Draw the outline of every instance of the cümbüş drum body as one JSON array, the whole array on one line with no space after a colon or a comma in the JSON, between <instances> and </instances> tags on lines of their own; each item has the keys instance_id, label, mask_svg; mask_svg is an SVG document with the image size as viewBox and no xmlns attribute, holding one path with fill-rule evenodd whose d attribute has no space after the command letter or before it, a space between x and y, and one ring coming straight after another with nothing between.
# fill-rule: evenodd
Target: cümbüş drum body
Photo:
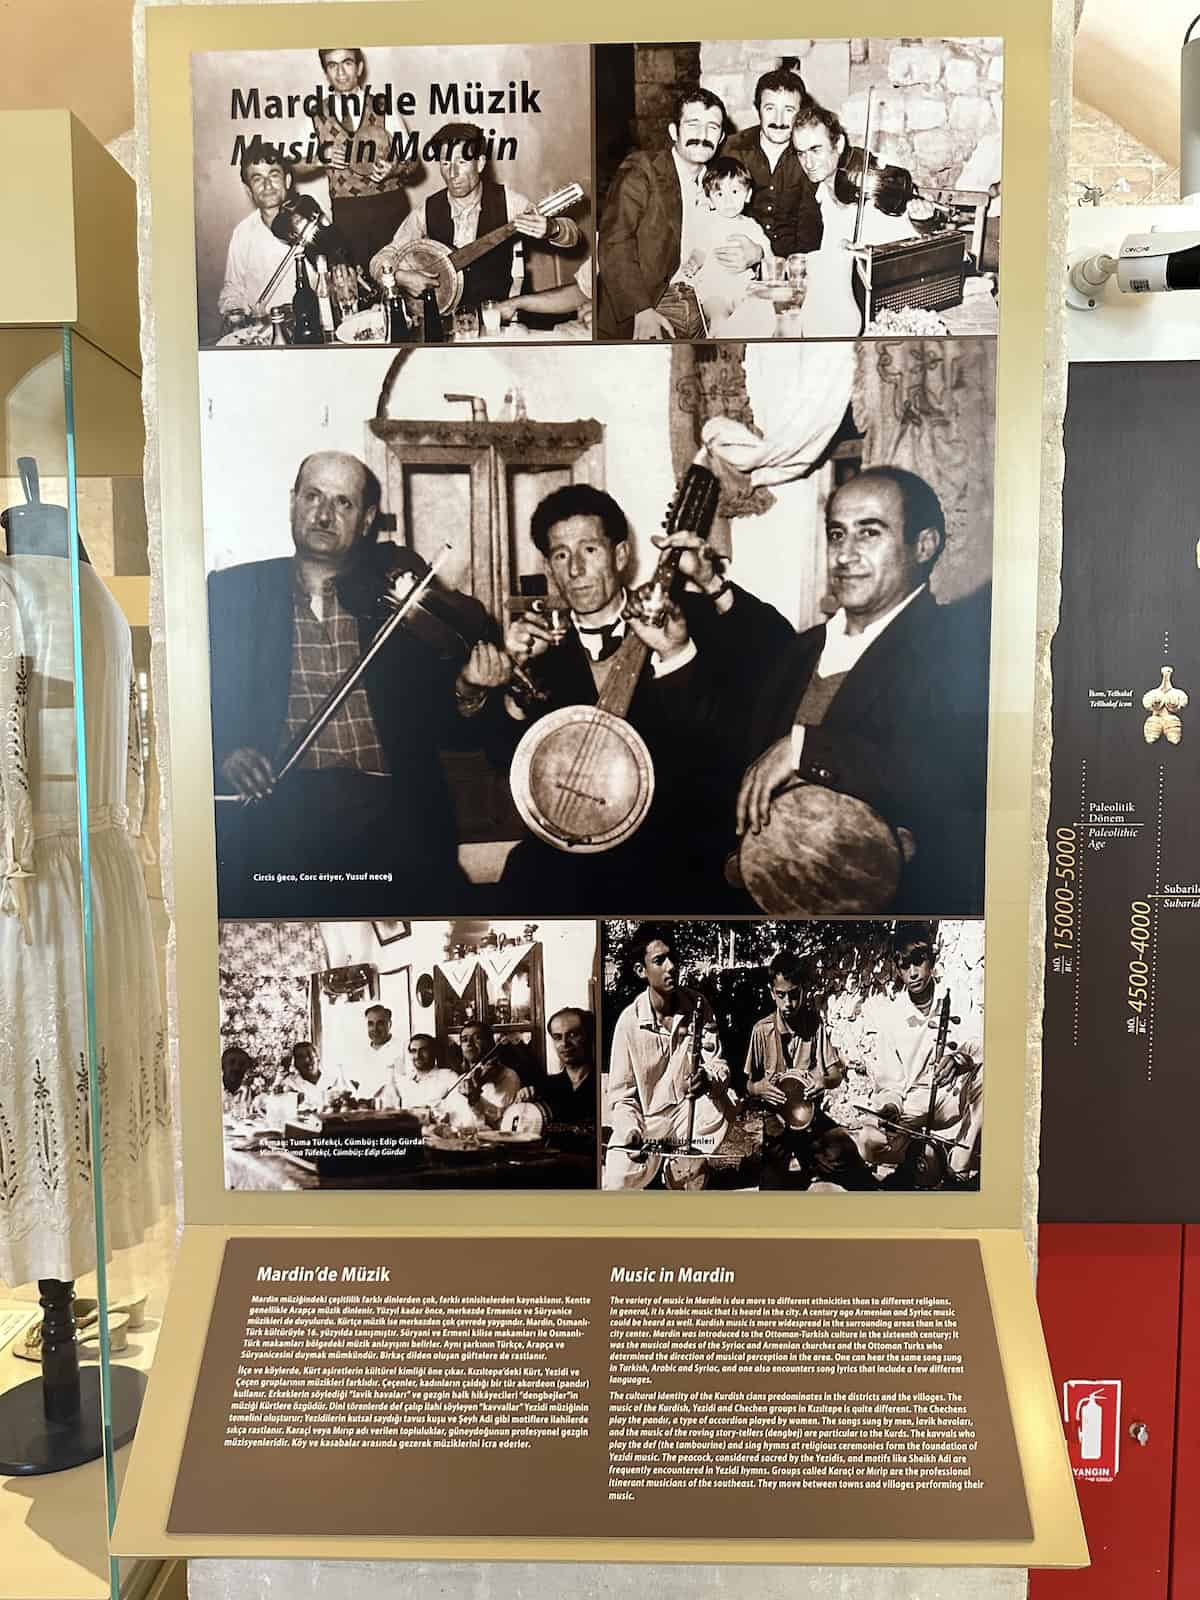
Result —
<instances>
[{"instance_id":1,"label":"c\u00fcmb\u00fc\u015f drum body","mask_svg":"<svg viewBox=\"0 0 1200 1600\"><path fill-rule=\"evenodd\" d=\"M546 714L528 729L516 749L510 769L510 785L516 807L528 828L546 843L566 852L597 853L614 848L632 836L647 815L654 795L654 769L649 752L639 733L623 719L594 706L574 705Z\"/></svg>"},{"instance_id":2,"label":"c\u00fcmb\u00fc\u015f drum body","mask_svg":"<svg viewBox=\"0 0 1200 1600\"><path fill-rule=\"evenodd\" d=\"M799 783L772 798L768 823L757 833L746 832L737 853L737 876L761 909L771 915L846 915L883 913L891 907L899 886L905 856L895 832L870 806L855 797L815 785Z\"/></svg>"},{"instance_id":3,"label":"c\u00fcmb\u00fc\u015f drum body","mask_svg":"<svg viewBox=\"0 0 1200 1600\"><path fill-rule=\"evenodd\" d=\"M451 259L451 249L440 241L422 237L396 249L396 266L400 269L414 269L430 273L434 278L439 311L447 316L457 308L462 298L464 283L462 271L455 267Z\"/></svg>"}]
</instances>

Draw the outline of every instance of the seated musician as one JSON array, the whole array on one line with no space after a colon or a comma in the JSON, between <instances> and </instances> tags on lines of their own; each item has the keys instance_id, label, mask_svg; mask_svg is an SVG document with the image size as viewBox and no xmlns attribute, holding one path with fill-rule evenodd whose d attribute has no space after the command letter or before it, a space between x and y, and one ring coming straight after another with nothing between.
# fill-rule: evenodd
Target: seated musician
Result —
<instances>
[{"instance_id":1,"label":"seated musician","mask_svg":"<svg viewBox=\"0 0 1200 1600\"><path fill-rule=\"evenodd\" d=\"M289 497L293 556L216 570L209 579L214 775L217 794L232 794L244 803L216 805L221 916L281 916L312 905L313 884L285 881L288 876L329 874L318 880L321 914L368 915L374 910L440 911L464 881L458 867L454 813L438 750L472 741L471 727L458 710L474 692L471 666L487 653L479 646L462 669L410 627L401 624L283 782L275 804L277 774L290 746L309 729L328 695L359 662L385 616L386 563L412 574L425 572L423 563L400 546L375 544L381 489L373 472L353 455L329 450L302 461ZM465 631L483 639L492 625L481 605L465 596L450 596L463 613Z\"/></svg>"},{"instance_id":2,"label":"seated musician","mask_svg":"<svg viewBox=\"0 0 1200 1600\"><path fill-rule=\"evenodd\" d=\"M471 1070L461 1086L461 1094L450 1099L463 1101L479 1125L497 1128L505 1110L520 1098L524 1088L534 1080L536 1069L532 1055L524 1043L506 1037L498 1041L491 1025L483 1020L465 1023L460 1033L460 1044L464 1066ZM462 1105L456 1105L457 1120L463 1121Z\"/></svg>"},{"instance_id":3,"label":"seated musician","mask_svg":"<svg viewBox=\"0 0 1200 1600\"><path fill-rule=\"evenodd\" d=\"M810 961L781 951L770 961L769 972L774 1011L753 1025L745 1067L748 1094L761 1102L763 1109L763 1149L762 1188L808 1188L814 1180L846 1189L875 1187L849 1134L834 1121L825 1108L825 1092L842 1086L847 1069L829 1038L815 995L815 972ZM799 1111L805 1127L792 1127L790 1114Z\"/></svg>"},{"instance_id":4,"label":"seated musician","mask_svg":"<svg viewBox=\"0 0 1200 1600\"><path fill-rule=\"evenodd\" d=\"M241 178L253 208L233 229L227 252L222 286L218 299L218 310L227 324L234 325L252 316L266 316L271 308L290 305L295 291L295 271L284 272L265 301L260 298L280 265L289 255L289 246L272 232L272 224L293 194L294 165L278 147L255 139L246 146L240 165Z\"/></svg>"},{"instance_id":5,"label":"seated musician","mask_svg":"<svg viewBox=\"0 0 1200 1600\"><path fill-rule=\"evenodd\" d=\"M940 1017L947 985L935 976L935 941L932 927L926 922L898 923L892 946L898 989L893 995L874 997L864 1009L864 1043L868 1052L870 1099L875 1115L857 1134L858 1149L869 1166L894 1165L898 1171L889 1182L906 1187L905 1164L924 1132L932 1131L944 1136L942 1147L952 1180L965 1181L978 1174L982 1123L983 1023L967 990L951 993L950 1025L942 1055L937 1052Z\"/></svg>"},{"instance_id":6,"label":"seated musician","mask_svg":"<svg viewBox=\"0 0 1200 1600\"><path fill-rule=\"evenodd\" d=\"M728 1131L734 1110L727 1065L719 1056L705 1055L699 1069L693 1057L693 1019L699 1007L706 1032L716 1024L704 995L678 984L676 959L670 927L642 923L635 933L628 953L635 973L647 987L618 1017L611 1048L605 1121L612 1131L604 1161L603 1188L610 1190L641 1190L662 1174L665 1187L678 1189L702 1187L706 1177L705 1157L716 1151Z\"/></svg>"},{"instance_id":7,"label":"seated musician","mask_svg":"<svg viewBox=\"0 0 1200 1600\"><path fill-rule=\"evenodd\" d=\"M846 482L830 498L826 512L829 586L839 608L829 620L800 634L779 656L751 711L751 749L757 757L744 775L737 803L737 831L769 829L779 794L799 781L864 801L894 833L906 859L894 908L897 912L982 915L986 772L988 611L973 599L942 607L930 592L929 579L946 543L945 519L938 497L921 477L895 466L872 466ZM781 855L792 853L796 842L779 837Z\"/></svg>"},{"instance_id":8,"label":"seated musician","mask_svg":"<svg viewBox=\"0 0 1200 1600\"><path fill-rule=\"evenodd\" d=\"M547 220L523 194L486 176L487 159L484 135L479 127L465 123L447 123L432 136L428 144L438 150L438 165L444 186L414 208L399 225L391 242L372 257L369 271L377 282L384 267L391 267L401 285L411 294L422 286L409 280L412 269L404 264L403 247L423 238L434 239L452 250L462 247L511 221L519 235L559 249L571 249L581 236L575 220L561 215ZM475 310L484 300L504 301L513 295L514 240L511 235L465 268L462 307Z\"/></svg>"},{"instance_id":9,"label":"seated musician","mask_svg":"<svg viewBox=\"0 0 1200 1600\"><path fill-rule=\"evenodd\" d=\"M459 1077L454 1071L438 1064L437 1042L430 1034L415 1033L410 1037L407 1048L408 1066L400 1073L401 1101L405 1110L431 1110L456 1086Z\"/></svg>"},{"instance_id":10,"label":"seated musician","mask_svg":"<svg viewBox=\"0 0 1200 1600\"><path fill-rule=\"evenodd\" d=\"M547 1033L553 1045L560 1071L548 1071L523 1088L517 1098L521 1101L540 1101L548 1110L552 1124L586 1133L590 1141L595 1136L597 1093L594 1065L595 1020L591 1012L578 1007L565 1007L554 1013L547 1023Z\"/></svg>"},{"instance_id":11,"label":"seated musician","mask_svg":"<svg viewBox=\"0 0 1200 1600\"><path fill-rule=\"evenodd\" d=\"M815 187L822 223L820 248L808 254L806 262L806 294L803 309L803 330L806 337L854 337L862 332L863 314L852 292L854 260L850 252L852 244L875 245L912 237L917 232L907 217L886 215L869 195L862 209L860 229L858 204L840 201L835 188L839 171L844 167L850 152L849 139L837 116L811 100L799 110L791 140L805 175Z\"/></svg>"},{"instance_id":12,"label":"seated musician","mask_svg":"<svg viewBox=\"0 0 1200 1600\"><path fill-rule=\"evenodd\" d=\"M645 902L647 895L678 913L715 911L726 902L721 867L738 772L705 735L690 732L705 686L719 680L725 691L749 700L773 657L794 635L777 611L724 579L719 558L697 535L679 531L669 542L682 551L679 570L696 592L684 592L662 628L623 615L632 560L626 516L612 496L585 483L554 490L533 512L530 537L545 559L551 584L571 609L566 636L556 639L545 618L530 613L511 622L504 641L508 656L522 664L546 698L531 708L510 696L492 698L489 748L498 764L506 766L531 717L573 705L595 705L629 628L651 652L638 676L626 718L645 740L654 764L655 797L646 819L633 837L605 852L570 855L529 837L511 851L497 893L498 909L604 913Z\"/></svg>"}]
</instances>

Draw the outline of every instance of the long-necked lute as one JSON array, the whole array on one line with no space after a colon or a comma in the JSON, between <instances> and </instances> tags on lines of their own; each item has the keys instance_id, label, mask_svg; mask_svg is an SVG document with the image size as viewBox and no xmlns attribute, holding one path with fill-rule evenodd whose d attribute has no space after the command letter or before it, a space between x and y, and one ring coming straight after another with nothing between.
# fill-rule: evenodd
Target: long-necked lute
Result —
<instances>
[{"instance_id":1,"label":"long-necked lute","mask_svg":"<svg viewBox=\"0 0 1200 1600\"><path fill-rule=\"evenodd\" d=\"M653 801L655 778L652 757L642 737L626 718L650 649L630 627L611 660L596 704L565 706L536 720L521 739L510 766L510 786L518 812L530 830L546 843L566 852L599 853L628 841L644 821ZM705 539L711 528L719 498L719 482L707 466L691 464L663 523L668 535L687 531ZM651 581L629 594L625 614L661 626L680 584L678 548L664 550Z\"/></svg>"},{"instance_id":2,"label":"long-necked lute","mask_svg":"<svg viewBox=\"0 0 1200 1600\"><path fill-rule=\"evenodd\" d=\"M515 222L510 220L468 243L453 249L440 241L426 237L412 240L395 250L395 263L398 268L412 268L429 273L434 277L439 310L445 315L456 309L462 300L464 288L464 269L508 239L517 231ZM585 193L578 183L572 182L538 202L533 209L549 219L579 203Z\"/></svg>"}]
</instances>

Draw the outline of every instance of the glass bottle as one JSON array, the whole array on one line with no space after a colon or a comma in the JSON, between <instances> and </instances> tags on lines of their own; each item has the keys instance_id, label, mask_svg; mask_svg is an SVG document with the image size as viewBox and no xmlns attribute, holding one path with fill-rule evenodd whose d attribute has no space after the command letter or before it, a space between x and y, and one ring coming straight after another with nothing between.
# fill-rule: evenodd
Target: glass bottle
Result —
<instances>
[{"instance_id":1,"label":"glass bottle","mask_svg":"<svg viewBox=\"0 0 1200 1600\"><path fill-rule=\"evenodd\" d=\"M319 321L324 342L332 342L335 337L337 324L339 319L331 288L327 261L325 255L319 255L317 261L318 276L315 293L317 297Z\"/></svg>"},{"instance_id":2,"label":"glass bottle","mask_svg":"<svg viewBox=\"0 0 1200 1600\"><path fill-rule=\"evenodd\" d=\"M386 342L390 345L407 343L411 340L412 330L404 300L391 267L384 266L379 272L386 326Z\"/></svg>"},{"instance_id":3,"label":"glass bottle","mask_svg":"<svg viewBox=\"0 0 1200 1600\"><path fill-rule=\"evenodd\" d=\"M274 346L287 346L289 342L286 331L285 324L286 309L280 306L271 309L269 316L271 331L271 338L270 343Z\"/></svg>"},{"instance_id":4,"label":"glass bottle","mask_svg":"<svg viewBox=\"0 0 1200 1600\"><path fill-rule=\"evenodd\" d=\"M394 1063L388 1070L388 1074L376 1098L378 1107L382 1111L398 1111L402 1105L402 1093Z\"/></svg>"},{"instance_id":5,"label":"glass bottle","mask_svg":"<svg viewBox=\"0 0 1200 1600\"><path fill-rule=\"evenodd\" d=\"M298 255L295 264L296 278L293 299L293 344L302 345L319 344L323 342L318 301L316 293L309 281L303 255Z\"/></svg>"},{"instance_id":6,"label":"glass bottle","mask_svg":"<svg viewBox=\"0 0 1200 1600\"><path fill-rule=\"evenodd\" d=\"M428 344L438 344L446 342L445 330L437 301L436 289L432 286L427 286L422 293L423 331L424 342Z\"/></svg>"}]
</instances>

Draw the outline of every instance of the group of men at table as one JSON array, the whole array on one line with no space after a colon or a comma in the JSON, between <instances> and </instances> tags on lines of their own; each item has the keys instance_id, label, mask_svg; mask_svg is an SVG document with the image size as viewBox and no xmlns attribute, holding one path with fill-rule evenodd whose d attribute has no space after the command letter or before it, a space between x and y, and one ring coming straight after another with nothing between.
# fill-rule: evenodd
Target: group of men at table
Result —
<instances>
[{"instance_id":1,"label":"group of men at table","mask_svg":"<svg viewBox=\"0 0 1200 1600\"><path fill-rule=\"evenodd\" d=\"M358 48L324 48L318 52L332 104L313 117L322 165L296 163L279 145L255 137L244 145L238 170L253 209L232 229L217 310L230 323L291 303L294 291L293 274L286 273L263 295L290 248L286 229L276 232L277 219L296 193L296 183L323 176L329 186L331 221L318 238L324 250L380 284L385 267L411 301L436 282L435 276L404 258L404 246L428 238L455 250L510 222L516 232L464 268L463 309L474 310L487 299L501 303L505 322L524 309L552 315L568 311L590 322L591 262L584 262L572 281L552 289L521 295L514 281L514 246L529 242L571 251L581 239L577 222L567 215L545 217L525 194L491 176L484 131L474 124L451 121L432 134L423 148L436 154L442 186L411 206L405 190L421 178L422 164L395 154L407 132L401 119L390 129L365 93L366 61ZM314 247L308 251L307 271L315 284ZM348 109L344 121L334 114L339 103Z\"/></svg>"},{"instance_id":2,"label":"group of men at table","mask_svg":"<svg viewBox=\"0 0 1200 1600\"><path fill-rule=\"evenodd\" d=\"M445 1064L453 1045L443 1045L430 1033L416 1032L404 1043L393 1037L393 1014L389 1007L377 1002L364 1010L366 1044L347 1066L323 1063L313 1042L299 1039L274 1071L265 1074L242 1047L228 1047L221 1058L223 1086L230 1095L245 1089L296 1092L300 1103L320 1111L331 1095L350 1094L358 1104L373 1103L381 1108L441 1114L459 1125L494 1126L512 1098L496 1094L495 1079L500 1072L515 1073L522 1083L515 1102L535 1102L546 1108L551 1123L589 1128L595 1124L594 1020L590 1012L577 1007L562 1007L549 1018L546 1027L558 1070L543 1069L532 1050L522 1042L498 1041L489 1022L468 1020L459 1032L456 1066Z\"/></svg>"}]
</instances>

